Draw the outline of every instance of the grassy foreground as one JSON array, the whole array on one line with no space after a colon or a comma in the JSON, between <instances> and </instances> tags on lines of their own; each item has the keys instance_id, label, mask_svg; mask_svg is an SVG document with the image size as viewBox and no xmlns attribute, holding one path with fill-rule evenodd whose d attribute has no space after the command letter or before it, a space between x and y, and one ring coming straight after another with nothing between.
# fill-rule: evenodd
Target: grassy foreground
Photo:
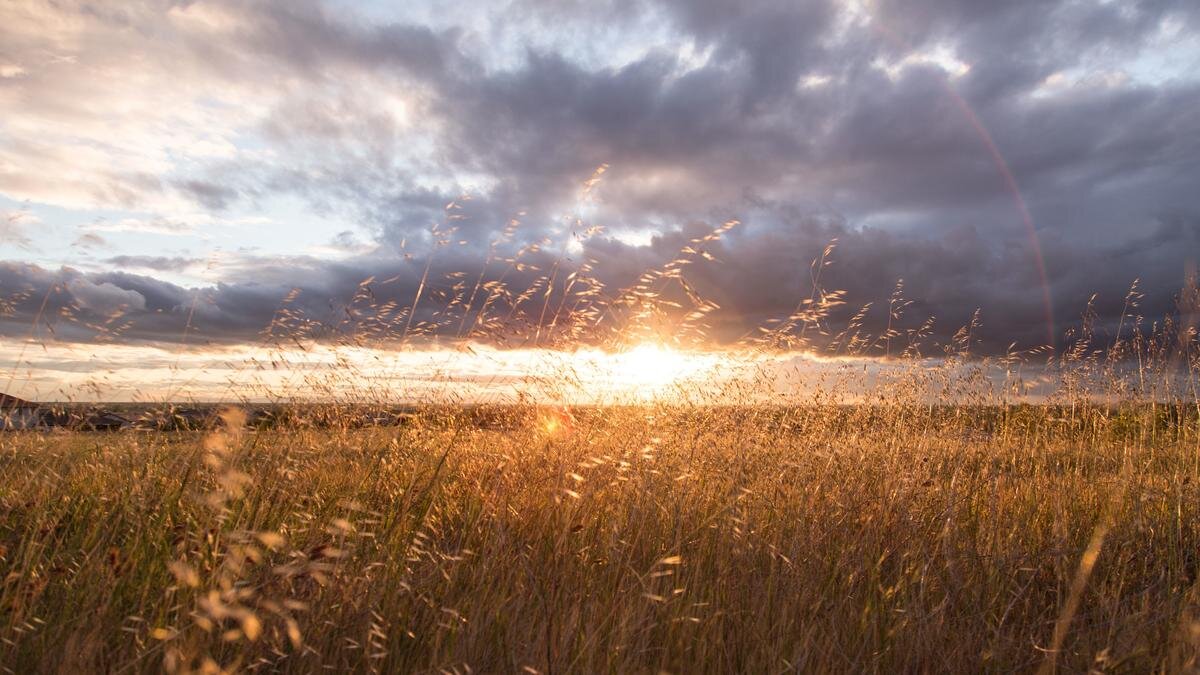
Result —
<instances>
[{"instance_id":1,"label":"grassy foreground","mask_svg":"<svg viewBox=\"0 0 1200 675\"><path fill-rule=\"evenodd\" d=\"M230 413L231 430L204 433L6 434L0 437L0 659L3 672L142 672L204 670L444 672L967 671L1178 671L1193 668L1200 642L1200 466L1195 419L1175 409L938 409L866 406L803 410L630 408L578 413L574 420L547 412L507 430L488 430L439 412L404 428L238 430L238 413Z\"/></svg>"}]
</instances>

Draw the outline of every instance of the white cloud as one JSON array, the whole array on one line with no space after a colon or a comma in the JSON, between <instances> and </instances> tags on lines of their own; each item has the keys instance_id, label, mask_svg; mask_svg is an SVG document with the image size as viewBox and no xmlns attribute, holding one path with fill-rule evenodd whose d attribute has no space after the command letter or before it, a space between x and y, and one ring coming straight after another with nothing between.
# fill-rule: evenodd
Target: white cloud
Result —
<instances>
[{"instance_id":1,"label":"white cloud","mask_svg":"<svg viewBox=\"0 0 1200 675\"><path fill-rule=\"evenodd\" d=\"M828 85L832 80L832 76L821 74L811 74L802 78L800 82L800 87L806 89L813 89L822 87Z\"/></svg>"},{"instance_id":2,"label":"white cloud","mask_svg":"<svg viewBox=\"0 0 1200 675\"><path fill-rule=\"evenodd\" d=\"M225 78L213 56L197 52L195 27L171 26L155 3L125 3L91 12L79 12L66 5L32 2L0 9L0 43L36 67L0 66L0 74L14 82L0 89L0 109L7 111L0 121L0 192L13 199L72 208L142 208L168 214L191 208L191 200L171 189L170 178L196 160L237 157L237 135L265 111L262 89L254 79ZM141 37L130 40L131 30Z\"/></svg>"},{"instance_id":3,"label":"white cloud","mask_svg":"<svg viewBox=\"0 0 1200 675\"><path fill-rule=\"evenodd\" d=\"M253 216L226 218L206 213L192 212L168 216L127 217L114 220L97 220L84 228L94 232L111 232L142 233L177 236L186 236L202 234L202 230L213 228L234 228L268 224L274 222L271 218L260 216Z\"/></svg>"},{"instance_id":4,"label":"white cloud","mask_svg":"<svg viewBox=\"0 0 1200 675\"><path fill-rule=\"evenodd\" d=\"M953 49L949 45L941 44L928 49L910 52L902 58L890 61L878 59L873 65L886 73L891 80L895 81L900 77L904 69L914 65L935 66L941 69L951 78L959 78L970 72L972 66L958 58Z\"/></svg>"},{"instance_id":5,"label":"white cloud","mask_svg":"<svg viewBox=\"0 0 1200 675\"><path fill-rule=\"evenodd\" d=\"M111 283L106 282L97 284L82 278L76 278L69 283L68 289L80 307L104 315L135 310L144 310L146 303L145 298L140 292L120 288Z\"/></svg>"}]
</instances>

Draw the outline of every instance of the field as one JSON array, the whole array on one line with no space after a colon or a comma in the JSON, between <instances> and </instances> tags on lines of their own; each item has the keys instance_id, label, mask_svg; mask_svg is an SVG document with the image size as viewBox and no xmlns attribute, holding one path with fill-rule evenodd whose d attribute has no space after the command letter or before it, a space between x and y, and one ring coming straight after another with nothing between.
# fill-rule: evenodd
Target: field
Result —
<instances>
[{"instance_id":1,"label":"field","mask_svg":"<svg viewBox=\"0 0 1200 675\"><path fill-rule=\"evenodd\" d=\"M1200 0L460 0L0 0L0 675L324 673L593 675L972 673L1200 673Z\"/></svg>"},{"instance_id":2,"label":"field","mask_svg":"<svg viewBox=\"0 0 1200 675\"><path fill-rule=\"evenodd\" d=\"M498 283L457 281L430 320L414 323L425 279L404 311L361 282L344 335L285 307L247 358L213 370L228 402L215 419L148 412L132 428L107 433L50 429L0 433L0 672L427 672L454 673L1099 672L1194 671L1200 656L1200 371L1195 283L1180 294L1177 313L1151 323L1136 314L1136 285L1117 324L1101 326L1090 306L1059 348L980 350L978 313L957 332L934 339L931 319L906 323L899 282L881 317L869 318L870 302L833 331L844 294L817 285L832 245L813 263L813 295L742 341L705 351L705 320L717 306L698 298L672 323L667 281L686 286L678 270L736 222L686 246L684 256L611 297L573 273L554 297L554 270L517 295ZM182 346L172 366L135 370L136 377L163 376L126 400L180 400L204 369L181 366ZM9 379L39 370L22 355L62 348L30 341L23 346ZM507 392L485 408L450 404L470 386L477 393ZM540 297L541 308L514 328L488 312L513 316ZM448 329L455 349L424 349ZM405 371L404 361L423 354L433 360ZM111 385L99 369L94 392Z\"/></svg>"},{"instance_id":3,"label":"field","mask_svg":"<svg viewBox=\"0 0 1200 675\"><path fill-rule=\"evenodd\" d=\"M514 408L507 423L484 425L453 410L429 409L401 428L246 428L236 408L209 432L23 432L0 435L0 662L5 672L159 672L260 670L274 672L566 672L1177 671L1194 668L1200 644L1200 459L1195 401L1170 405L982 406L882 405L783 407L651 406L575 410Z\"/></svg>"}]
</instances>

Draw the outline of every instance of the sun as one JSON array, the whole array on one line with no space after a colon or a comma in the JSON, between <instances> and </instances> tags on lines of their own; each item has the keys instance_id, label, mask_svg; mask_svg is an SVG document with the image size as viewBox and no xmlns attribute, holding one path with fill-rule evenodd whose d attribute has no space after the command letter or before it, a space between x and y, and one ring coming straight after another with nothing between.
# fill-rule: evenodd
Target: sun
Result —
<instances>
[{"instance_id":1,"label":"sun","mask_svg":"<svg viewBox=\"0 0 1200 675\"><path fill-rule=\"evenodd\" d=\"M626 351L612 355L611 364L615 378L629 386L657 388L668 386L694 373L698 365L686 354L656 343L642 343Z\"/></svg>"}]
</instances>

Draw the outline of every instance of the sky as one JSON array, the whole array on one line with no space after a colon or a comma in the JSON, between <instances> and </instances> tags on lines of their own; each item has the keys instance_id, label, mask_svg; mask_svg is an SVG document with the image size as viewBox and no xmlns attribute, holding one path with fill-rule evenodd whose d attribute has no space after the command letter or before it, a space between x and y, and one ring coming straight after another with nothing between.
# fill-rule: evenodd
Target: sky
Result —
<instances>
[{"instance_id":1,"label":"sky","mask_svg":"<svg viewBox=\"0 0 1200 675\"><path fill-rule=\"evenodd\" d=\"M925 329L930 345L946 344L978 309L980 351L1058 343L1094 294L1097 324L1115 327L1134 280L1143 295L1136 310L1151 318L1169 314L1200 253L1200 6L1191 1L975 0L637 0L465 2L84 2L0 1L0 339L72 345L181 345L227 349L258 345L285 329L328 342L369 335L394 344L414 332L441 341L461 337L472 283L503 282L510 292L493 311L526 291L533 297L476 338L504 347L535 348L552 339L600 342L602 333L548 328L558 307L608 301L692 247L686 264L655 278L655 289L679 302L678 317L629 320L664 341L683 335L680 316L702 306L706 345L730 344L795 311L815 290L811 261L836 242L816 284L846 298L828 321L843 323L868 302L867 325L883 325L898 282L906 303L896 326ZM593 325L616 321L596 308ZM728 222L719 239L695 243Z\"/></svg>"}]
</instances>

